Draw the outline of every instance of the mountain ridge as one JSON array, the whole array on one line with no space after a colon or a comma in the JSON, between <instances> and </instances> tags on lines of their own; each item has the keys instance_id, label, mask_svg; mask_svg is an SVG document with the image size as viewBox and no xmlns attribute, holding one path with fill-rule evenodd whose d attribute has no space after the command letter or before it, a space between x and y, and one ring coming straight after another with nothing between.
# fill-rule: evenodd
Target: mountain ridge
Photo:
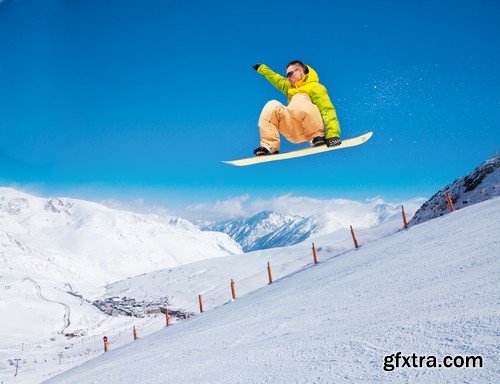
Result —
<instances>
[{"instance_id":1,"label":"mountain ridge","mask_svg":"<svg viewBox=\"0 0 500 384\"><path fill-rule=\"evenodd\" d=\"M306 217L295 215L283 215L277 212L266 210L249 217L239 217L199 227L203 230L219 231L226 233L241 245L245 252L293 245L344 228L348 228L351 224L363 228L370 227L386 221L400 215L400 206L396 204L389 204L380 199L375 199L364 206L358 203L361 207L355 207L351 213L345 209L329 210ZM355 204L356 202L342 202L338 204Z\"/></svg>"},{"instance_id":2,"label":"mountain ridge","mask_svg":"<svg viewBox=\"0 0 500 384\"><path fill-rule=\"evenodd\" d=\"M483 162L473 170L465 175L455 180L436 193L420 207L408 223L410 226L422 223L445 214L450 211L445 194L449 193L455 209L460 209L492 198L500 195L500 156L496 156Z\"/></svg>"},{"instance_id":3,"label":"mountain ridge","mask_svg":"<svg viewBox=\"0 0 500 384\"><path fill-rule=\"evenodd\" d=\"M0 257L12 259L14 263L6 273L22 276L33 276L49 278L64 282L70 276L77 279L79 289L85 289L85 285L98 286L134 275L170 266L176 266L207 258L242 253L241 247L226 234L213 232L204 232L187 221L178 217L162 217L112 209L97 203L74 199L55 197L41 198L8 188L0 188L0 233L5 233L0 238ZM45 270L51 276L43 276Z\"/></svg>"}]
</instances>

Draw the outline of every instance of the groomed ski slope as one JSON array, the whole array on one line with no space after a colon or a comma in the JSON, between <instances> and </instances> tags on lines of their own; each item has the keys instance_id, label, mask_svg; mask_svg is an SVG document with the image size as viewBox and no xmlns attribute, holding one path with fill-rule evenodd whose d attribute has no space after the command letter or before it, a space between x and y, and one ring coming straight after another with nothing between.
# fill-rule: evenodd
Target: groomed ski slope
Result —
<instances>
[{"instance_id":1,"label":"groomed ski slope","mask_svg":"<svg viewBox=\"0 0 500 384\"><path fill-rule=\"evenodd\" d=\"M293 274L245 296L108 353L46 382L51 384L88 383L103 384L142 383L363 383L386 382L438 383L500 383L499 316L500 199L496 198L413 227ZM392 371L384 371L384 357L398 352L407 356L414 354L436 357L439 363L445 356L482 356L484 368L397 368Z\"/></svg>"}]
</instances>

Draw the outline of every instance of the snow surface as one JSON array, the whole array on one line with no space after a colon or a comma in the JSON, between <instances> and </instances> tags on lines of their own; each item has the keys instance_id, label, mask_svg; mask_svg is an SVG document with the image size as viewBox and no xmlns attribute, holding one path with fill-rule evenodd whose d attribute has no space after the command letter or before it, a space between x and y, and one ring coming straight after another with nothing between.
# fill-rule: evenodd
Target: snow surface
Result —
<instances>
[{"instance_id":1,"label":"snow surface","mask_svg":"<svg viewBox=\"0 0 500 384\"><path fill-rule=\"evenodd\" d=\"M0 188L0 259L8 265L10 271L0 270L18 277L36 277L70 283L75 291L93 295L93 289L126 277L171 266L176 266L202 259L241 253L241 247L224 233L204 232L178 218L166 218L153 215L143 215L130 212L113 210L102 205L85 201L61 198L43 199L6 188Z\"/></svg>"},{"instance_id":2,"label":"snow surface","mask_svg":"<svg viewBox=\"0 0 500 384\"><path fill-rule=\"evenodd\" d=\"M227 300L228 275L238 280L237 290L240 295L258 289L267 277L261 275L268 259L272 261L276 279L301 268L310 261L310 242L291 249L289 257L274 256L270 253L254 253L248 258L233 254L241 254L241 247L223 233L201 231L195 226L182 218L143 214L109 208L95 203L61 197L41 198L9 188L0 189L0 381L12 381L16 358L20 358L20 374L15 379L17 383L36 383L99 356L102 352L102 336L109 335L113 349L130 342L132 326L137 326L142 337L164 327L164 318L161 314L140 318L105 315L89 303L105 294L131 297L148 301L168 297L170 308L197 312L197 303L192 300L199 292L207 293L205 307L210 309ZM351 247L350 235L345 229L331 235L330 240L335 239L336 247L319 250L320 257L347 250ZM346 217L350 215L356 220L364 220L365 216L359 213L361 204L345 201L337 201L334 207ZM363 239L376 238L378 233L369 235L368 231L359 231ZM400 225L390 224L386 231L392 234ZM225 255L224 262L215 262L216 258ZM202 263L212 258L214 263ZM328 228L329 222L322 222Z\"/></svg>"},{"instance_id":3,"label":"snow surface","mask_svg":"<svg viewBox=\"0 0 500 384\"><path fill-rule=\"evenodd\" d=\"M47 381L51 384L64 383L223 383L329 383L380 382L445 383L468 382L491 383L500 382L499 315L500 198L496 198L397 232L387 224L357 233L362 248L349 251L345 232L317 238L316 243L320 249L320 265L312 266L309 246L303 245L198 262L191 265L158 272L154 279L164 282L156 284L149 278L122 282L109 289L126 289L148 295L158 294L163 283L175 286L189 282L191 291L185 298L177 291L173 298L180 304L197 300L190 296L203 288L211 309L202 314L159 331L120 348L113 346L110 352ZM405 354L434 355L440 360L447 355L481 355L484 361L484 368L400 368L388 373L383 369L384 357L397 352ZM266 286L265 261L277 266L275 283ZM235 301L229 301L229 278L235 279L239 296ZM288 274L280 269L293 268L294 260L299 271ZM258 290L256 276L258 269L260 282ZM218 304L208 298L218 296Z\"/></svg>"},{"instance_id":4,"label":"snow surface","mask_svg":"<svg viewBox=\"0 0 500 384\"><path fill-rule=\"evenodd\" d=\"M194 299L200 294L204 294L204 308L209 309L217 306L231 298L229 287L231 278L237 283L237 290L239 294L245 294L257 290L268 281L267 272L267 261L271 264L273 277L277 279L284 277L301 269L312 261L312 247L310 242L304 242L282 250L274 249L256 251L239 255L208 260L203 260L178 267L165 269L129 278L107 286L107 296L111 297L123 295L141 300L168 296L171 304L176 308L181 308L191 312L198 312L198 303ZM353 241L349 230L341 229L333 233L315 238L318 256L318 260L324 260L349 251L353 248ZM401 229L402 221L398 218L377 226L361 230L356 229L357 237L361 244L371 242L390 235Z\"/></svg>"},{"instance_id":5,"label":"snow surface","mask_svg":"<svg viewBox=\"0 0 500 384\"><path fill-rule=\"evenodd\" d=\"M21 357L21 375L15 378L15 383L36 383L42 381L44 375L55 371L60 372L101 354L103 333L114 335L114 346L129 342L132 325L136 325L145 333L161 329L154 316L143 319L123 317L112 317L105 315L87 301L105 294L105 285L125 278L167 267L177 266L199 260L242 253L241 247L224 233L204 232L180 218L136 214L131 212L114 210L99 204L67 198L40 198L8 188L0 188L0 381L6 383L13 379L13 359ZM64 334L76 334L77 338L67 339ZM59 353L62 357L59 365Z\"/></svg>"}]
</instances>

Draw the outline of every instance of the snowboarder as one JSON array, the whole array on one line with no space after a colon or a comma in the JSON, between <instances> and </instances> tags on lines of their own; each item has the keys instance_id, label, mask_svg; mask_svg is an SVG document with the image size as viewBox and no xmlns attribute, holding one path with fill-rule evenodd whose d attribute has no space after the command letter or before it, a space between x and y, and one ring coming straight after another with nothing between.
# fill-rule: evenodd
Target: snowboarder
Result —
<instances>
[{"instance_id":1,"label":"snowboarder","mask_svg":"<svg viewBox=\"0 0 500 384\"><path fill-rule=\"evenodd\" d=\"M296 59L286 66L286 77L282 76L263 64L256 64L252 67L267 79L274 86L288 97L288 107L275 100L269 101L264 107L259 118L258 124L260 132L260 146L253 151L256 156L270 155L279 153L280 145L280 133L288 140L293 143L310 142L313 147L325 145L332 147L341 145L340 128L335 109L328 95L327 90L319 81L317 73L309 66Z\"/></svg>"}]
</instances>

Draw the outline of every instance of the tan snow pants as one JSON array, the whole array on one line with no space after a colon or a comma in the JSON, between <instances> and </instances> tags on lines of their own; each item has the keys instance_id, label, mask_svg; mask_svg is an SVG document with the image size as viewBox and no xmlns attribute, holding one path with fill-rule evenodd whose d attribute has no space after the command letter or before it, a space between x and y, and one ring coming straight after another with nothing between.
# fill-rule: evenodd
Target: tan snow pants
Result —
<instances>
[{"instance_id":1,"label":"tan snow pants","mask_svg":"<svg viewBox=\"0 0 500 384\"><path fill-rule=\"evenodd\" d=\"M288 140L293 143L301 143L310 141L317 136L324 136L325 134L322 117L317 106L313 104L307 94L295 94L287 107L276 100L269 101L264 107L259 118L258 124L260 132L260 145L267 148L272 151L276 151L280 149L280 133Z\"/></svg>"}]
</instances>

